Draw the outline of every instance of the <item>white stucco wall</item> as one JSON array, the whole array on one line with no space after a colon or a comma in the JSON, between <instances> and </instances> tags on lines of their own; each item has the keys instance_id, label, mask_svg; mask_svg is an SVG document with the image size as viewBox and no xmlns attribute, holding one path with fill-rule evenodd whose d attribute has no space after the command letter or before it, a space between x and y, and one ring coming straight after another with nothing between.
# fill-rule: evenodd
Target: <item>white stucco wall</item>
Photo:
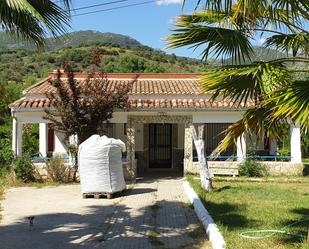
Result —
<instances>
[{"instance_id":1,"label":"white stucco wall","mask_svg":"<svg viewBox=\"0 0 309 249\"><path fill-rule=\"evenodd\" d=\"M64 134L59 132L55 131L55 136L54 153L57 154L67 154L67 147L65 143L65 138Z\"/></svg>"}]
</instances>

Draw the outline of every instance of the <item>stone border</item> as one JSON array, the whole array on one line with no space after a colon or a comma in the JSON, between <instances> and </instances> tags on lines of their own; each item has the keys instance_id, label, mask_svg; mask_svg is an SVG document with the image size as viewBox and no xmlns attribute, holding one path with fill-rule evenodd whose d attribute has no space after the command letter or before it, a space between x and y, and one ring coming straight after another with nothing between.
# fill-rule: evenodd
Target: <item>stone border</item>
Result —
<instances>
[{"instance_id":1,"label":"stone border","mask_svg":"<svg viewBox=\"0 0 309 249\"><path fill-rule=\"evenodd\" d=\"M202 223L203 225L209 240L211 242L212 246L213 249L224 249L226 248L226 244L222 235L219 230L217 226L214 222L212 218L204 206L202 202L198 196L190 185L188 181L184 181L183 186L188 198L192 204L197 215L199 219Z\"/></svg>"}]
</instances>

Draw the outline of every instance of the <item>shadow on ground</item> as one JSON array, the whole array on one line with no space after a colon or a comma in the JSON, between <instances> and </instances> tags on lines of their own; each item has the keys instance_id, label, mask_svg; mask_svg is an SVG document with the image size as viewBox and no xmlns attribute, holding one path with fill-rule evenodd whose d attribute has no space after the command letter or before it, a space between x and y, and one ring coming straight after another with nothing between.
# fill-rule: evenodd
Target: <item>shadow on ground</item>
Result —
<instances>
[{"instance_id":1,"label":"shadow on ground","mask_svg":"<svg viewBox=\"0 0 309 249\"><path fill-rule=\"evenodd\" d=\"M283 223L282 222L282 227L289 226L286 230L292 233L290 234L292 235L288 235L283 238L283 239L285 243L300 243L305 241L308 234L309 224L309 208L299 208L291 210L291 212L296 214L300 217L296 220L288 220ZM293 236L294 233L297 236Z\"/></svg>"},{"instance_id":2,"label":"shadow on ground","mask_svg":"<svg viewBox=\"0 0 309 249\"><path fill-rule=\"evenodd\" d=\"M309 164L308 163L304 163L303 176L309 176Z\"/></svg>"},{"instance_id":3,"label":"shadow on ground","mask_svg":"<svg viewBox=\"0 0 309 249\"><path fill-rule=\"evenodd\" d=\"M165 241L172 240L180 245L178 248L197 248L198 240L205 239L205 232L198 227L193 220L186 229L176 231L175 227L171 225L158 220L157 216L160 212L160 208L165 208L184 205L181 203L172 201L156 202L156 208L148 207L137 210L138 215L132 216L129 211L129 208L122 204L101 206L88 206L87 210L83 215L74 213L53 213L35 216L33 226L29 227L29 222L25 216L18 223L8 226L0 226L0 248L3 249L53 249L90 248L127 249L170 248L165 246ZM130 190L130 195L145 191L152 192L152 189ZM184 237L189 234L192 247L188 241L184 241ZM172 215L171 219L181 219L176 215ZM196 237L190 236L199 234Z\"/></svg>"},{"instance_id":4,"label":"shadow on ground","mask_svg":"<svg viewBox=\"0 0 309 249\"><path fill-rule=\"evenodd\" d=\"M208 201L206 205L207 205L207 210L214 215L212 215L215 221L223 225L228 227L232 230L250 226L254 227L257 223L257 220L248 219L246 216L240 214L241 210L245 210L245 205L233 205L228 203L224 203L218 204L211 202Z\"/></svg>"},{"instance_id":5,"label":"shadow on ground","mask_svg":"<svg viewBox=\"0 0 309 249\"><path fill-rule=\"evenodd\" d=\"M138 189L127 189L125 192L125 196L138 195L142 194L155 192L156 190L152 188L140 188Z\"/></svg>"}]
</instances>

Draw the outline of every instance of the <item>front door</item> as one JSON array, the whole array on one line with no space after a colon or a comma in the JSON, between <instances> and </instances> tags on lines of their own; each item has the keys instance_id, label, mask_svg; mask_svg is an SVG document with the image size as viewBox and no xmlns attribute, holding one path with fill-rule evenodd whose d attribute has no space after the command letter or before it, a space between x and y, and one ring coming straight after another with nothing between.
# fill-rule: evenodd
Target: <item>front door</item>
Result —
<instances>
[{"instance_id":1,"label":"front door","mask_svg":"<svg viewBox=\"0 0 309 249\"><path fill-rule=\"evenodd\" d=\"M171 168L172 166L172 125L170 124L149 124L149 168Z\"/></svg>"}]
</instances>

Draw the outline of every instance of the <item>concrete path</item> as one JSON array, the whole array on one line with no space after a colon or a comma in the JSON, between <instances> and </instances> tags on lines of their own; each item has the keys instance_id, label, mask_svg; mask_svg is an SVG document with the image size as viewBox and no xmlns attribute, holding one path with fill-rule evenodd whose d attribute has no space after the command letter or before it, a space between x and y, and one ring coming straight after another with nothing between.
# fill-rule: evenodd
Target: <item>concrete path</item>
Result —
<instances>
[{"instance_id":1,"label":"concrete path","mask_svg":"<svg viewBox=\"0 0 309 249\"><path fill-rule=\"evenodd\" d=\"M0 249L55 249L86 248L130 249L173 248L210 248L209 244L205 237L205 233L197 219L193 210L188 203L182 188L182 179L144 179L137 182L133 189L129 190L125 196L110 200L106 199L81 199L79 185L69 185L56 187L36 188L18 188L10 189L6 195L6 199L1 202L3 219L0 225ZM29 230L28 216L34 216L34 226Z\"/></svg>"}]
</instances>

